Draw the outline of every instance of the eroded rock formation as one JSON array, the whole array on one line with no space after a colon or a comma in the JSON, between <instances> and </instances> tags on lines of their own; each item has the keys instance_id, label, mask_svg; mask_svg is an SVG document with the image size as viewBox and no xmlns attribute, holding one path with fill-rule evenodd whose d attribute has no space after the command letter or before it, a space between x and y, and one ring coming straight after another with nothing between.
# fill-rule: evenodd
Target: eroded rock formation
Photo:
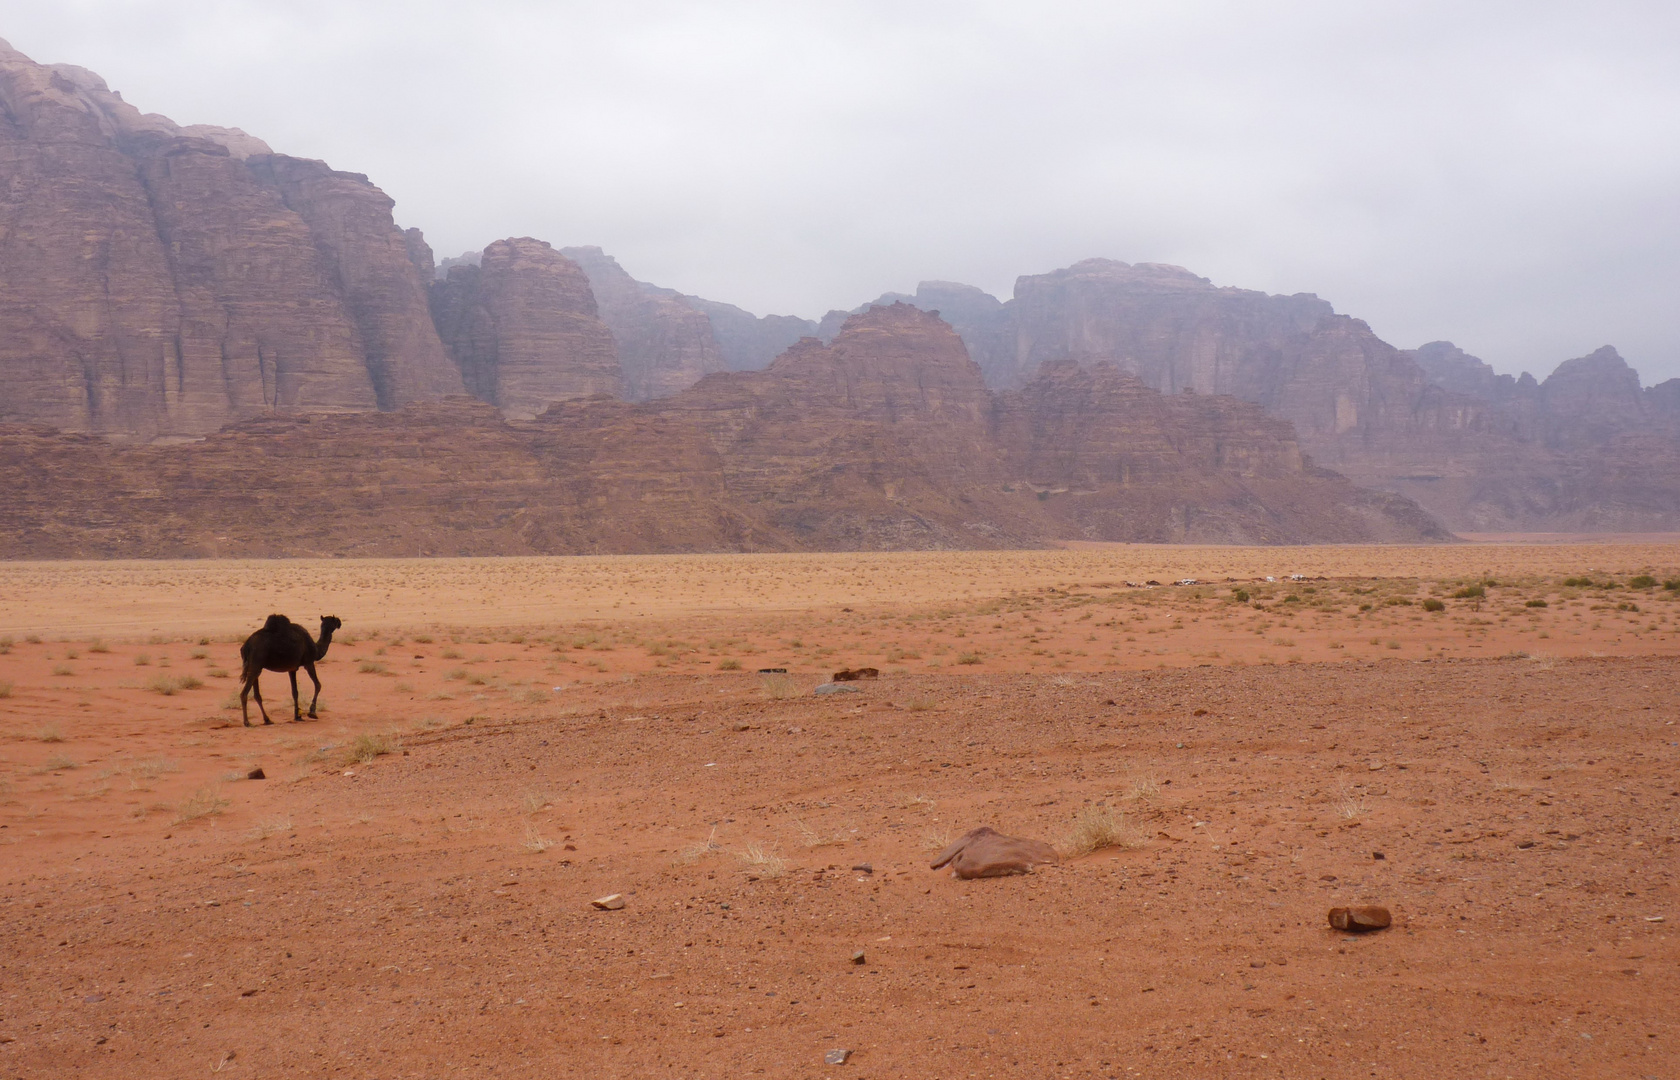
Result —
<instances>
[{"instance_id":1,"label":"eroded rock formation","mask_svg":"<svg viewBox=\"0 0 1680 1080\"><path fill-rule=\"evenodd\" d=\"M601 318L611 330L623 375L624 394L632 401L668 396L695 383L706 375L726 368L710 319L681 294L633 279L615 260L597 247L569 247L560 251L579 265L589 280Z\"/></svg>"},{"instance_id":2,"label":"eroded rock formation","mask_svg":"<svg viewBox=\"0 0 1680 1080\"><path fill-rule=\"evenodd\" d=\"M485 247L480 264L452 265L443 281L434 281L430 289L431 319L459 370L469 393L502 409L508 416L530 418L558 401L601 394L618 395L622 390L621 373L610 329L599 317L589 281L579 266L544 242L527 237L500 240Z\"/></svg>"},{"instance_id":3,"label":"eroded rock formation","mask_svg":"<svg viewBox=\"0 0 1680 1080\"><path fill-rule=\"evenodd\" d=\"M1020 392L995 395L946 323L904 304L853 316L830 345L804 339L763 371L714 374L674 395L639 404L601 398L566 400L533 419L507 419L489 405L462 398L382 414L262 416L187 445L121 448L97 438L14 427L0 431L0 557L340 554L427 555L1011 547L1071 538L1269 542L1442 539L1442 530L1405 500L1365 492L1305 461L1287 425L1234 398L1199 395L1162 396L1111 366L1052 365ZM70 488L50 480L66 474L80 479Z\"/></svg>"},{"instance_id":4,"label":"eroded rock formation","mask_svg":"<svg viewBox=\"0 0 1680 1080\"><path fill-rule=\"evenodd\" d=\"M390 407L460 386L427 324L420 282L390 214L392 202L364 178L269 152L266 144L232 128L180 127L162 116L140 113L84 68L39 65L0 42L0 387L0 420L31 421L132 439L199 435L238 418L272 410L351 410Z\"/></svg>"}]
</instances>

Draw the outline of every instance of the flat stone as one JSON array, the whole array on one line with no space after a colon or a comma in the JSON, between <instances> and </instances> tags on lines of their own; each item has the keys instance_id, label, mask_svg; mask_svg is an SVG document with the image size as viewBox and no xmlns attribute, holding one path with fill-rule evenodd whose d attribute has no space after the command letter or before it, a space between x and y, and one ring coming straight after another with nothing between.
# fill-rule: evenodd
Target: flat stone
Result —
<instances>
[{"instance_id":1,"label":"flat stone","mask_svg":"<svg viewBox=\"0 0 1680 1080\"><path fill-rule=\"evenodd\" d=\"M619 910L625 907L624 897L620 894L610 894L610 895L591 901L592 906L599 910Z\"/></svg>"},{"instance_id":2,"label":"flat stone","mask_svg":"<svg viewBox=\"0 0 1680 1080\"><path fill-rule=\"evenodd\" d=\"M837 1049L826 1052L824 1060L826 1065L838 1065L845 1064L854 1051L848 1049Z\"/></svg>"},{"instance_id":3,"label":"flat stone","mask_svg":"<svg viewBox=\"0 0 1680 1080\"><path fill-rule=\"evenodd\" d=\"M823 695L845 693L859 693L860 691L857 687L839 683L828 683L819 685L813 689L813 695Z\"/></svg>"},{"instance_id":4,"label":"flat stone","mask_svg":"<svg viewBox=\"0 0 1680 1080\"><path fill-rule=\"evenodd\" d=\"M1332 908L1329 913L1329 924L1339 931L1362 932L1381 929L1389 927L1392 921L1390 912L1384 907L1372 905L1362 906Z\"/></svg>"},{"instance_id":5,"label":"flat stone","mask_svg":"<svg viewBox=\"0 0 1680 1080\"><path fill-rule=\"evenodd\" d=\"M861 863L852 866L850 870L867 874L873 874L873 869L872 864L868 863Z\"/></svg>"},{"instance_id":6,"label":"flat stone","mask_svg":"<svg viewBox=\"0 0 1680 1080\"><path fill-rule=\"evenodd\" d=\"M851 955L851 962L855 965L862 965L866 963L866 953L862 950L858 950Z\"/></svg>"},{"instance_id":7,"label":"flat stone","mask_svg":"<svg viewBox=\"0 0 1680 1080\"><path fill-rule=\"evenodd\" d=\"M249 780L262 780L266 779L266 775L264 771L261 767L257 767L250 770L245 777Z\"/></svg>"}]
</instances>

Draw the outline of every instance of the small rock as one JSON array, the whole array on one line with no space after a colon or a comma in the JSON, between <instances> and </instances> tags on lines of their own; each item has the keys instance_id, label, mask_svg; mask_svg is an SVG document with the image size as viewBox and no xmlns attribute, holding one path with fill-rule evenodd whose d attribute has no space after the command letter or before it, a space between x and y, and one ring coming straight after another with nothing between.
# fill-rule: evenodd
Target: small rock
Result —
<instances>
[{"instance_id":1,"label":"small rock","mask_svg":"<svg viewBox=\"0 0 1680 1080\"><path fill-rule=\"evenodd\" d=\"M867 874L872 874L873 870L872 864L866 863L860 863L851 867L851 870Z\"/></svg>"},{"instance_id":2,"label":"small rock","mask_svg":"<svg viewBox=\"0 0 1680 1080\"><path fill-rule=\"evenodd\" d=\"M1536 842L1531 839L1526 839L1517 842L1515 846L1519 849L1528 849L1534 847Z\"/></svg>"},{"instance_id":3,"label":"small rock","mask_svg":"<svg viewBox=\"0 0 1680 1080\"><path fill-rule=\"evenodd\" d=\"M1372 856L1373 860L1386 860L1386 856L1384 852L1380 851L1373 851Z\"/></svg>"},{"instance_id":4,"label":"small rock","mask_svg":"<svg viewBox=\"0 0 1680 1080\"><path fill-rule=\"evenodd\" d=\"M851 955L851 962L855 965L862 965L866 963L866 955L864 950L858 950Z\"/></svg>"},{"instance_id":5,"label":"small rock","mask_svg":"<svg viewBox=\"0 0 1680 1080\"><path fill-rule=\"evenodd\" d=\"M788 670L784 667L767 667L758 669L758 673L763 674L786 674Z\"/></svg>"},{"instance_id":6,"label":"small rock","mask_svg":"<svg viewBox=\"0 0 1680 1080\"><path fill-rule=\"evenodd\" d=\"M266 779L266 775L264 771L261 767L257 767L250 770L245 777L249 780L262 780Z\"/></svg>"},{"instance_id":7,"label":"small rock","mask_svg":"<svg viewBox=\"0 0 1680 1080\"><path fill-rule=\"evenodd\" d=\"M854 1051L848 1049L836 1049L827 1052L824 1059L826 1065L838 1065L845 1064Z\"/></svg>"},{"instance_id":8,"label":"small rock","mask_svg":"<svg viewBox=\"0 0 1680 1080\"><path fill-rule=\"evenodd\" d=\"M813 689L813 695L824 695L844 693L860 693L857 687L845 684L833 682L819 685Z\"/></svg>"},{"instance_id":9,"label":"small rock","mask_svg":"<svg viewBox=\"0 0 1680 1080\"><path fill-rule=\"evenodd\" d=\"M1390 926L1392 921L1390 912L1385 907L1369 905L1367 906L1343 907L1332 908L1329 913L1329 922L1333 928L1341 931L1360 932L1382 929Z\"/></svg>"},{"instance_id":10,"label":"small rock","mask_svg":"<svg viewBox=\"0 0 1680 1080\"><path fill-rule=\"evenodd\" d=\"M624 897L620 894L613 894L591 901L592 906L599 910L619 910L625 907Z\"/></svg>"}]
</instances>

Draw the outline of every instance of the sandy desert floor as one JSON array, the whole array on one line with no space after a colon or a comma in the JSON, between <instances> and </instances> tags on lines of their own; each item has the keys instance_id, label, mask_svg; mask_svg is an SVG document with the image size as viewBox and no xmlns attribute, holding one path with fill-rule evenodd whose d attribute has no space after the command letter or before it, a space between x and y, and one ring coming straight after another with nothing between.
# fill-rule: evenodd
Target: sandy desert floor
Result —
<instances>
[{"instance_id":1,"label":"sandy desert floor","mask_svg":"<svg viewBox=\"0 0 1680 1080\"><path fill-rule=\"evenodd\" d=\"M1680 839L1680 586L1680 543L1485 543L1423 548L1223 548L1091 546L1056 552L419 561L0 564L0 1076L535 1076L1670 1077L1680 1073L1676 852ZM239 725L237 643L272 610L345 620L323 664L320 719L294 724L283 674L263 679L272 727ZM1079 823L1105 822L1121 841L1023 877L965 882L927 869L932 850L978 823L1067 846ZM1358 938L1329 929L1333 904L1386 904L1395 927ZM880 668L854 692L812 696L833 669ZM598 912L588 901L613 892L625 908Z\"/></svg>"}]
</instances>

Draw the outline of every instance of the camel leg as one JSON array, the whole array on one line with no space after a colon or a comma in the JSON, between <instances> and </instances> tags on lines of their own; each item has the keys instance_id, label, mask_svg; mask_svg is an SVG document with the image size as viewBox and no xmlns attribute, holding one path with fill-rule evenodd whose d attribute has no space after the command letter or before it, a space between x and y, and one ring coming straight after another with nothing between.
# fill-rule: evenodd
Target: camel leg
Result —
<instances>
[{"instance_id":1,"label":"camel leg","mask_svg":"<svg viewBox=\"0 0 1680 1080\"><path fill-rule=\"evenodd\" d=\"M296 668L289 672L290 683L294 702L294 723L303 720L300 703Z\"/></svg>"},{"instance_id":2,"label":"camel leg","mask_svg":"<svg viewBox=\"0 0 1680 1080\"><path fill-rule=\"evenodd\" d=\"M308 715L312 719L318 718L317 707L321 684L312 662L306 662L304 666L314 686L314 693Z\"/></svg>"},{"instance_id":3,"label":"camel leg","mask_svg":"<svg viewBox=\"0 0 1680 1080\"><path fill-rule=\"evenodd\" d=\"M245 694L247 690L253 695L258 705L265 726L273 723L268 715L260 694L260 669L250 676L247 683L241 694L241 704L246 726L250 726L245 704Z\"/></svg>"}]
</instances>

